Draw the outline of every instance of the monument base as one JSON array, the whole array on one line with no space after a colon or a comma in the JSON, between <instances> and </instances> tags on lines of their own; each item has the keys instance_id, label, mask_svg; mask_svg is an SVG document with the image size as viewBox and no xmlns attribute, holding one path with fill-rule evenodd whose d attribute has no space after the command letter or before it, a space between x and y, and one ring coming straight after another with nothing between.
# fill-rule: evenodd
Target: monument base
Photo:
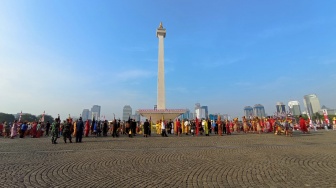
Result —
<instances>
[{"instance_id":1,"label":"monument base","mask_svg":"<svg viewBox=\"0 0 336 188\"><path fill-rule=\"evenodd\" d=\"M182 114L184 114L186 111L186 109L164 109L160 110L160 109L155 110L151 109L139 109L137 112L142 116L146 117L149 121L151 118L152 123L158 123L156 122L162 119L167 120L173 120Z\"/></svg>"}]
</instances>

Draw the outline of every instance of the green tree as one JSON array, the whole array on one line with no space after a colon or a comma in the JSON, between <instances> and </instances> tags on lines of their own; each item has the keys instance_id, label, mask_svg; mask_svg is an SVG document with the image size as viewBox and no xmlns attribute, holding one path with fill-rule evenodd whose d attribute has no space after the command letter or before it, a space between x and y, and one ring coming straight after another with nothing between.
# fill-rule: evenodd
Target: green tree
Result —
<instances>
[{"instance_id":1,"label":"green tree","mask_svg":"<svg viewBox=\"0 0 336 188\"><path fill-rule=\"evenodd\" d=\"M37 121L38 120L36 116L31 114L22 114L21 118L21 122L26 122L24 121L30 122Z\"/></svg>"},{"instance_id":2,"label":"green tree","mask_svg":"<svg viewBox=\"0 0 336 188\"><path fill-rule=\"evenodd\" d=\"M14 122L15 118L14 115L10 114L2 113L0 113L0 121L1 123L5 121L8 122Z\"/></svg>"},{"instance_id":3,"label":"green tree","mask_svg":"<svg viewBox=\"0 0 336 188\"><path fill-rule=\"evenodd\" d=\"M52 123L54 122L54 118L52 116L48 115L44 115L44 122L46 123L48 120L51 124ZM42 116L43 115L40 115L36 117L38 118L36 119L40 120Z\"/></svg>"}]
</instances>

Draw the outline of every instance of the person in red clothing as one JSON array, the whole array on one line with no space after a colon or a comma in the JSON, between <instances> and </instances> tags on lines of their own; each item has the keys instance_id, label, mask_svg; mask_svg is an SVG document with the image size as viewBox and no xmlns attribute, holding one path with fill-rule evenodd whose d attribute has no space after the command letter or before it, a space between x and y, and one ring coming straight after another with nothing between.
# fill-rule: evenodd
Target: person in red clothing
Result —
<instances>
[{"instance_id":1,"label":"person in red clothing","mask_svg":"<svg viewBox=\"0 0 336 188\"><path fill-rule=\"evenodd\" d=\"M305 119L300 115L299 118L299 122L300 128L303 133L308 133L308 129L307 128Z\"/></svg>"},{"instance_id":2,"label":"person in red clothing","mask_svg":"<svg viewBox=\"0 0 336 188\"><path fill-rule=\"evenodd\" d=\"M176 123L176 127L177 135L180 136L182 132L180 119L177 119Z\"/></svg>"},{"instance_id":3,"label":"person in red clothing","mask_svg":"<svg viewBox=\"0 0 336 188\"><path fill-rule=\"evenodd\" d=\"M86 120L85 127L85 137L89 137L88 136L90 129L90 125L88 120Z\"/></svg>"}]
</instances>

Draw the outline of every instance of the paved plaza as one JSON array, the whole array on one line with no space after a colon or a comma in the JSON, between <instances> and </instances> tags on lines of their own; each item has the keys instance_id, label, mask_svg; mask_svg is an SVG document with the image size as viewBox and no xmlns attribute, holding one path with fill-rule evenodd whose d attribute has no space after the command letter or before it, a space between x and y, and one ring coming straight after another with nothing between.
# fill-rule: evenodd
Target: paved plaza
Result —
<instances>
[{"instance_id":1,"label":"paved plaza","mask_svg":"<svg viewBox=\"0 0 336 188\"><path fill-rule=\"evenodd\" d=\"M240 134L228 136L193 137L189 136L178 137L174 136L163 138L156 135L148 138L137 136L133 138L123 137L118 138L106 137L97 138L91 137L85 138L83 143L64 144L60 139L57 145L52 145L49 137L34 139L30 138L20 139L8 139L0 138L0 187L336 187L336 131L320 131L305 135L295 132L293 137L279 136L272 134Z\"/></svg>"}]
</instances>

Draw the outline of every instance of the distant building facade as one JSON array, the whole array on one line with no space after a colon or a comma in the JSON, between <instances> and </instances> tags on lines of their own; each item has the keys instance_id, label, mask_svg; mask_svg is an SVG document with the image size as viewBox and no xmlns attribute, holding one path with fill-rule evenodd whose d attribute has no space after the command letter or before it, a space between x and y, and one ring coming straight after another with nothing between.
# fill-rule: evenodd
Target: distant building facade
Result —
<instances>
[{"instance_id":1,"label":"distant building facade","mask_svg":"<svg viewBox=\"0 0 336 188\"><path fill-rule=\"evenodd\" d=\"M82 113L82 120L85 121L89 119L90 111L89 109L84 109Z\"/></svg>"},{"instance_id":2,"label":"distant building facade","mask_svg":"<svg viewBox=\"0 0 336 188\"><path fill-rule=\"evenodd\" d=\"M282 114L286 113L286 109L284 104L281 102L277 102L276 105L276 111L278 114Z\"/></svg>"},{"instance_id":3,"label":"distant building facade","mask_svg":"<svg viewBox=\"0 0 336 188\"><path fill-rule=\"evenodd\" d=\"M122 119L123 121L127 121L132 114L132 109L130 105L125 105L123 108L123 114Z\"/></svg>"},{"instance_id":4,"label":"distant building facade","mask_svg":"<svg viewBox=\"0 0 336 188\"><path fill-rule=\"evenodd\" d=\"M198 119L206 119L208 116L208 106L201 106L200 103L196 103L195 106L195 114Z\"/></svg>"},{"instance_id":5,"label":"distant building facade","mask_svg":"<svg viewBox=\"0 0 336 188\"><path fill-rule=\"evenodd\" d=\"M260 104L256 104L255 106L254 104L253 111L254 116L259 117L259 118L266 117L264 106Z\"/></svg>"},{"instance_id":6,"label":"distant building facade","mask_svg":"<svg viewBox=\"0 0 336 188\"><path fill-rule=\"evenodd\" d=\"M309 95L305 95L303 100L305 108L306 108L306 112L311 116L316 113L321 111L321 106L318 98L315 94L311 94Z\"/></svg>"},{"instance_id":7,"label":"distant building facade","mask_svg":"<svg viewBox=\"0 0 336 188\"><path fill-rule=\"evenodd\" d=\"M93 118L97 120L101 118L100 117L101 106L97 105L93 105L92 109L91 107L90 115L91 117L89 118L93 119Z\"/></svg>"},{"instance_id":8,"label":"distant building facade","mask_svg":"<svg viewBox=\"0 0 336 188\"><path fill-rule=\"evenodd\" d=\"M244 115L247 119L248 118L252 117L254 113L253 112L253 108L251 106L248 106L244 107Z\"/></svg>"},{"instance_id":9,"label":"distant building facade","mask_svg":"<svg viewBox=\"0 0 336 188\"><path fill-rule=\"evenodd\" d=\"M298 101L289 101L288 104L288 106L290 114L295 115L293 116L298 116L302 114L301 112L300 105Z\"/></svg>"}]
</instances>

